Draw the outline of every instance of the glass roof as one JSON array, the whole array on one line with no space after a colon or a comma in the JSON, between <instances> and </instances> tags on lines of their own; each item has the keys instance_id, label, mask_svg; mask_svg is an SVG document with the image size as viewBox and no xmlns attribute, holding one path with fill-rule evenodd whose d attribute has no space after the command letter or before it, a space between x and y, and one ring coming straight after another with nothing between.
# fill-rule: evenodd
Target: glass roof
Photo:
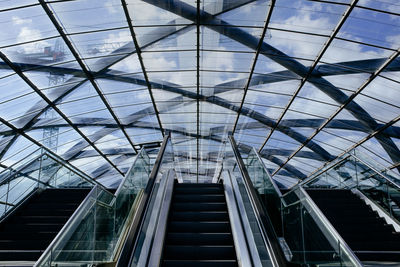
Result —
<instances>
[{"instance_id":1,"label":"glass roof","mask_svg":"<svg viewBox=\"0 0 400 267\"><path fill-rule=\"evenodd\" d=\"M6 0L0 3L0 167L5 168L41 146L47 147L92 177L108 185L116 184L126 172L143 145L158 147L166 131L171 131L177 170L182 180L210 181L216 175L227 136L232 133L245 154L253 147L259 151L272 175L282 185L289 186L301 179L305 179L328 162L356 147L397 172L400 161L400 4L395 0L314 0L278 0L274 1L230 0L173 0L169 1L147 0L88 0L64 1Z\"/></svg>"}]
</instances>

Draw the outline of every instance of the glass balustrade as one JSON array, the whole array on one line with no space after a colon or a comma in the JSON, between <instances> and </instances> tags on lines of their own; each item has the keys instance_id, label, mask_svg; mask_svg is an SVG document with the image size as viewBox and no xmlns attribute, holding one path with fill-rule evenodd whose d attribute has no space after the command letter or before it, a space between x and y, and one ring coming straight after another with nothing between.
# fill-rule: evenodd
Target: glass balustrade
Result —
<instances>
[{"instance_id":1,"label":"glass balustrade","mask_svg":"<svg viewBox=\"0 0 400 267\"><path fill-rule=\"evenodd\" d=\"M361 266L358 260L339 235L305 191L300 187L283 195L270 175L257 151L252 149L247 157L246 164L246 168L253 186L268 213L276 233L279 238L288 261L299 264L325 266L323 265L346 266Z\"/></svg>"},{"instance_id":2,"label":"glass balustrade","mask_svg":"<svg viewBox=\"0 0 400 267\"><path fill-rule=\"evenodd\" d=\"M325 188L348 189L357 189L381 208L386 214L399 223L400 221L400 176L393 171L386 168L360 152L354 150L322 169L305 182L300 185L306 188Z\"/></svg>"},{"instance_id":3,"label":"glass balustrade","mask_svg":"<svg viewBox=\"0 0 400 267\"><path fill-rule=\"evenodd\" d=\"M81 266L87 266L93 264L113 261L115 255L121 240L126 232L138 201L142 194L143 190L147 184L151 170L150 159L143 148L135 160L132 166L116 191L115 195L109 192L100 186L96 186L85 199L45 252L38 261L35 266L70 266L75 264Z\"/></svg>"},{"instance_id":4,"label":"glass balustrade","mask_svg":"<svg viewBox=\"0 0 400 267\"><path fill-rule=\"evenodd\" d=\"M38 189L53 188L71 188L92 187L97 184L93 179L80 171L56 155L50 152L40 148L1 172L0 175L0 219L4 217L16 207L23 200Z\"/></svg>"}]
</instances>

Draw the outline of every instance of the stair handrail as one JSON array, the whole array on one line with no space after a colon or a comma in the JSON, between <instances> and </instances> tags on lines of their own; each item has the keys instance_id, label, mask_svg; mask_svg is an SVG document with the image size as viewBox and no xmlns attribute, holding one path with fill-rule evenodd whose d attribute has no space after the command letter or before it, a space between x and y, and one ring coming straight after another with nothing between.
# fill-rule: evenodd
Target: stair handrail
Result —
<instances>
[{"instance_id":1,"label":"stair handrail","mask_svg":"<svg viewBox=\"0 0 400 267\"><path fill-rule=\"evenodd\" d=\"M302 187L303 186L310 183L316 179L317 179L321 176L320 175L328 171L341 163L347 159L352 157L361 162L365 165L367 166L377 174L394 186L400 190L400 184L397 183L391 179L389 179L386 175L382 173L382 170L378 170L375 166L357 155L356 154L356 150L354 149L352 150L347 152L333 161L324 166L309 177L309 178L299 182L291 187L289 191L285 195L287 194L298 186ZM399 176L397 174L392 171L388 168L382 165L383 170L387 172L391 172L397 176ZM360 152L357 153L360 154Z\"/></svg>"},{"instance_id":2,"label":"stair handrail","mask_svg":"<svg viewBox=\"0 0 400 267\"><path fill-rule=\"evenodd\" d=\"M381 172L383 171L378 171L373 165L362 159L354 154L349 154L353 157L359 161L366 165L377 174L387 181L388 182L395 187L400 190L400 185L390 179L385 175ZM390 170L385 167L384 166L385 170L390 171Z\"/></svg>"},{"instance_id":3,"label":"stair handrail","mask_svg":"<svg viewBox=\"0 0 400 267\"><path fill-rule=\"evenodd\" d=\"M260 229L267 243L265 244L270 252L271 261L273 262L274 266L278 266L282 267L287 266L286 260L280 245L275 231L270 218L264 209L262 204L258 196L252 183L246 168L235 141L234 137L231 134L228 138L230 142L235 158L241 174L242 174L243 180L251 202L255 212L254 213L257 219L260 223Z\"/></svg>"},{"instance_id":4,"label":"stair handrail","mask_svg":"<svg viewBox=\"0 0 400 267\"><path fill-rule=\"evenodd\" d=\"M63 167L64 167L80 176L84 180L94 185L98 185L104 189L106 188L100 183L82 171L78 168L74 166L67 161L61 158L61 157L50 150L44 147L40 147L6 168L0 172L0 176L8 172L12 172L12 175L10 175L3 180L0 181L0 185L1 184L5 183L17 174L21 174L26 177L36 181L38 180L23 173L22 170L39 159L44 156L48 156L49 157L58 163ZM39 152L36 156L14 169L14 167L29 158L37 152Z\"/></svg>"},{"instance_id":5,"label":"stair handrail","mask_svg":"<svg viewBox=\"0 0 400 267\"><path fill-rule=\"evenodd\" d=\"M309 195L304 189L303 187L299 187L298 189L299 189L302 195L298 195L296 191L294 191L299 198L299 201L302 201L302 196L305 201L310 205L310 207L316 216L317 219L320 220L322 224L337 241L342 245L344 250L345 250L346 254L350 256L350 259L355 266L357 266L362 267L363 265L356 255L354 254L353 250L349 247L345 241L341 236L336 230L316 204Z\"/></svg>"}]
</instances>

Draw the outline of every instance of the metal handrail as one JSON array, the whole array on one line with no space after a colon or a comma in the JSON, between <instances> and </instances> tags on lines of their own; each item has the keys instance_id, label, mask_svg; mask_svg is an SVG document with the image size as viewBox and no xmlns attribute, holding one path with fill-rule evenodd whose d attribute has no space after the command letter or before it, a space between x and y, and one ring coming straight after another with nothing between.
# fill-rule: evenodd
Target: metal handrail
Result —
<instances>
[{"instance_id":1,"label":"metal handrail","mask_svg":"<svg viewBox=\"0 0 400 267\"><path fill-rule=\"evenodd\" d=\"M94 185L96 184L105 189L103 185L92 178L85 173L69 163L53 152L49 149L42 147L44 148L39 148L29 154L17 162L8 167L0 172L0 176L3 174L7 174L8 171L12 171L14 175L11 175L5 179L0 182L2 184L6 182L16 175L16 174L20 174L24 176L33 180L37 181L37 179L33 178L25 174L21 171L24 169L35 161L39 159L44 156L47 156L52 159L63 167L64 167L80 176L84 180ZM45 150L37 156L18 167L16 167L20 169L14 169L13 167L31 156L41 150Z\"/></svg>"},{"instance_id":2,"label":"metal handrail","mask_svg":"<svg viewBox=\"0 0 400 267\"><path fill-rule=\"evenodd\" d=\"M398 189L400 190L400 185L394 182L379 171L373 166L367 162L359 158L359 157L352 154L349 154L361 162L366 165L380 176L390 183ZM388 170L387 168L384 169Z\"/></svg>"},{"instance_id":3,"label":"metal handrail","mask_svg":"<svg viewBox=\"0 0 400 267\"><path fill-rule=\"evenodd\" d=\"M228 138L230 142L238 165L243 178L246 189L255 212L256 219L259 221L260 229L265 238L266 242L266 246L270 253L271 259L275 266L279 266L282 267L287 266L287 261L286 263L285 257L279 243L278 238L276 234L271 221L268 215L264 209L262 204L258 196L252 183L244 163L239 152L234 138L230 135Z\"/></svg>"},{"instance_id":4,"label":"metal handrail","mask_svg":"<svg viewBox=\"0 0 400 267\"><path fill-rule=\"evenodd\" d=\"M138 237L140 227L143 222L143 214L146 208L152 192L154 187L155 182L159 169L161 165L165 150L168 142L170 138L170 132L165 134L164 139L151 172L146 187L143 192L143 194L132 222L119 257L117 262L115 266L120 267L130 266L132 260L132 256L131 254L137 244L137 235Z\"/></svg>"},{"instance_id":5,"label":"metal handrail","mask_svg":"<svg viewBox=\"0 0 400 267\"><path fill-rule=\"evenodd\" d=\"M363 265L358 258L344 240L336 230L325 216L312 199L305 190L301 187L299 187L299 189L304 197L304 198L308 203L318 219L321 220L322 223L329 232L343 247L346 253L350 256L350 260L357 266L363 266ZM301 196L298 196L300 200L301 202Z\"/></svg>"},{"instance_id":6,"label":"metal handrail","mask_svg":"<svg viewBox=\"0 0 400 267\"><path fill-rule=\"evenodd\" d=\"M22 161L28 158L39 150L41 149L37 149L35 150L24 157L18 161L11 165L6 168L0 172L0 177L1 175L1 174L10 170L12 170L13 167ZM34 158L35 159L38 157ZM14 171L16 171L15 169Z\"/></svg>"}]
</instances>

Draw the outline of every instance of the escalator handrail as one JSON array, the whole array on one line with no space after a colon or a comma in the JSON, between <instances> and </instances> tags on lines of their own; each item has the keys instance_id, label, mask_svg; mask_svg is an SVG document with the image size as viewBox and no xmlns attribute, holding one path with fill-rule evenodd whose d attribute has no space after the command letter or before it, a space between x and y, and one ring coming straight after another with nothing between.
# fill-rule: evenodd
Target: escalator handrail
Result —
<instances>
[{"instance_id":1,"label":"escalator handrail","mask_svg":"<svg viewBox=\"0 0 400 267\"><path fill-rule=\"evenodd\" d=\"M170 132L165 134L164 139L149 177L149 179L145 189L144 188L143 194L132 222L121 252L115 265L117 267L123 267L130 266L132 250L133 252L137 242L138 231L143 221L143 217L145 209L149 201L149 198L153 190L155 182L159 169L161 165L165 150L170 137Z\"/></svg>"},{"instance_id":2,"label":"escalator handrail","mask_svg":"<svg viewBox=\"0 0 400 267\"><path fill-rule=\"evenodd\" d=\"M245 186L249 195L249 199L250 199L254 208L255 214L260 224L261 231L267 241L270 241L265 245L269 248L267 249L272 252L271 259L274 263L275 266L285 267L287 264L284 254L278 240L276 233L272 224L271 220L266 212L252 183L242 158L239 152L234 138L230 135L228 138L232 146L235 158L243 178Z\"/></svg>"}]
</instances>

